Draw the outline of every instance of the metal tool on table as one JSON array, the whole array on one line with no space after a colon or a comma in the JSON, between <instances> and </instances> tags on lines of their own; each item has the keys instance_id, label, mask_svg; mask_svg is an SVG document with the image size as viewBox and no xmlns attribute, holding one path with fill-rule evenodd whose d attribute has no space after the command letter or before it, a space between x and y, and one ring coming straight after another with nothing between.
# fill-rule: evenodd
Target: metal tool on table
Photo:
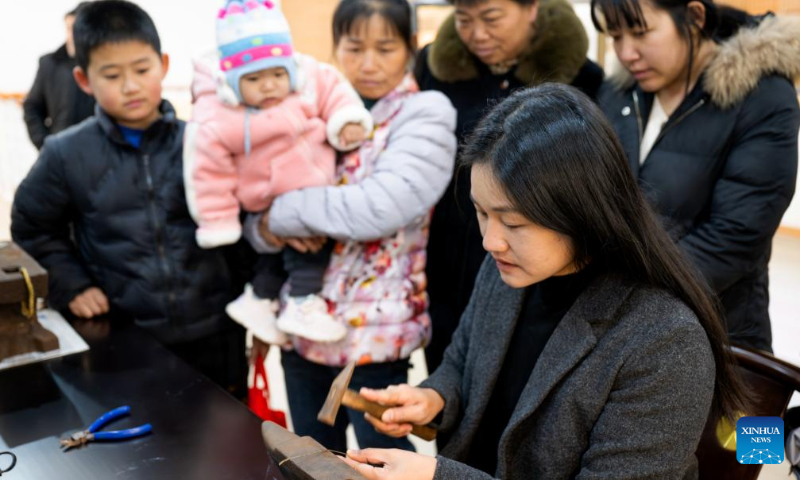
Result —
<instances>
[{"instance_id":1,"label":"metal tool on table","mask_svg":"<svg viewBox=\"0 0 800 480\"><path fill-rule=\"evenodd\" d=\"M358 412L365 412L376 418L380 419L385 411L391 407L384 406L366 399L353 390L348 388L355 368L355 362L350 362L335 379L324 404L319 413L317 419L321 422L333 426L341 404ZM413 425L411 433L425 440L429 441L436 438L437 432L433 427L426 425Z\"/></svg>"},{"instance_id":2,"label":"metal tool on table","mask_svg":"<svg viewBox=\"0 0 800 480\"><path fill-rule=\"evenodd\" d=\"M115 441L131 439L143 436L152 432L152 427L149 423L137 427L124 430L103 432L98 431L109 423L117 419L130 414L130 406L122 406L108 412L101 416L84 431L80 431L75 433L66 439L62 439L60 443L64 447L66 451L72 448L81 446L91 441Z\"/></svg>"}]
</instances>

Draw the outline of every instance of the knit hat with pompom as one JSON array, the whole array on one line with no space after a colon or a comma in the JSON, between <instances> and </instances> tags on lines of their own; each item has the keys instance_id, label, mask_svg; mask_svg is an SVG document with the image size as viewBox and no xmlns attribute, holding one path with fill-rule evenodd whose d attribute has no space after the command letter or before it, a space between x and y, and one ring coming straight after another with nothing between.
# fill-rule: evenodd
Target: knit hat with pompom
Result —
<instances>
[{"instance_id":1,"label":"knit hat with pompom","mask_svg":"<svg viewBox=\"0 0 800 480\"><path fill-rule=\"evenodd\" d=\"M293 55L292 38L287 20L278 7L269 0L227 0L224 8L219 11L216 28L218 52L220 59L220 68L225 74L227 82L241 103L242 99L239 84L242 76L258 71L275 67L284 67L288 74L292 91L296 90L297 68Z\"/></svg>"}]
</instances>

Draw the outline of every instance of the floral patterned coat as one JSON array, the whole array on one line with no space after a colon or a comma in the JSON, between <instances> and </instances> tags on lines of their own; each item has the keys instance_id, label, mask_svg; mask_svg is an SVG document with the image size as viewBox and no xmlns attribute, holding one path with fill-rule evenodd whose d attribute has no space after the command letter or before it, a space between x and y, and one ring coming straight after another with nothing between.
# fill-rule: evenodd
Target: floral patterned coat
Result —
<instances>
[{"instance_id":1,"label":"floral patterned coat","mask_svg":"<svg viewBox=\"0 0 800 480\"><path fill-rule=\"evenodd\" d=\"M456 113L448 99L440 92L419 92L413 77L408 76L397 88L379 101L371 110L375 127L369 140L357 151L346 156L338 167L339 185L330 187L316 187L287 193L278 197L271 207L269 221L272 232L283 237L328 236L337 241L325 279L322 293L335 317L348 325L347 337L336 343L319 343L296 337L292 338L293 348L307 360L330 366L341 366L355 359L359 364L387 362L409 357L413 350L427 344L431 335L425 268L429 226L432 209L442 195L452 176L456 147L455 129ZM253 227L257 223L252 220L246 234L257 251L268 251Z\"/></svg>"}]
</instances>

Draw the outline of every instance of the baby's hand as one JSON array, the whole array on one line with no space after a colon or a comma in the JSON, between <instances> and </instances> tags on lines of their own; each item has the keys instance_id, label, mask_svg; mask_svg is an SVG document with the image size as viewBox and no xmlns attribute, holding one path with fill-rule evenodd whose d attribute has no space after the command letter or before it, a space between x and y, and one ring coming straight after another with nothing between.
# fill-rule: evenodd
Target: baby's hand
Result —
<instances>
[{"instance_id":1,"label":"baby's hand","mask_svg":"<svg viewBox=\"0 0 800 480\"><path fill-rule=\"evenodd\" d=\"M339 138L341 146L347 146L362 143L366 138L366 130L359 124L353 123L349 123L344 126L340 132Z\"/></svg>"}]
</instances>

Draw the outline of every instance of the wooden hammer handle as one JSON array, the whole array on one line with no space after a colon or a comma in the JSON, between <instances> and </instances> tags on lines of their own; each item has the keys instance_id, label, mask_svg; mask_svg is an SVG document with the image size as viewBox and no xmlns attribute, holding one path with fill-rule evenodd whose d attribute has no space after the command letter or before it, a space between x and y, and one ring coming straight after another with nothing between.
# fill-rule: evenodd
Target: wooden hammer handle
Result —
<instances>
[{"instance_id":1,"label":"wooden hammer handle","mask_svg":"<svg viewBox=\"0 0 800 480\"><path fill-rule=\"evenodd\" d=\"M375 418L380 419L385 411L390 408L368 400L363 397L351 389L347 389L344 394L342 401L343 405L354 410L368 413ZM412 425L412 431L411 433L427 441L436 439L437 432L435 429L427 425Z\"/></svg>"}]
</instances>

